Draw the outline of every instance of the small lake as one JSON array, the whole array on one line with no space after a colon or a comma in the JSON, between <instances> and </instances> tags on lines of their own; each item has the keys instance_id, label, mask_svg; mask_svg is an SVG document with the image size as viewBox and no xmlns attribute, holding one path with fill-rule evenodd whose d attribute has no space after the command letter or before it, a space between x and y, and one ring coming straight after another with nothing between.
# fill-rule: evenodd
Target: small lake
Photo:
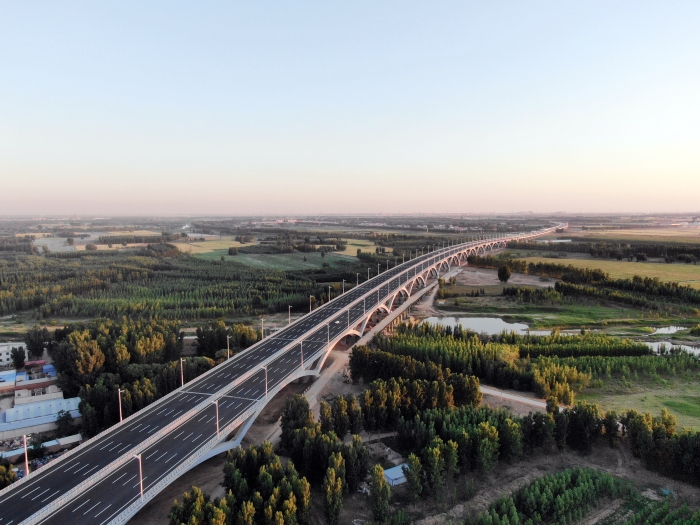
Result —
<instances>
[{"instance_id":1,"label":"small lake","mask_svg":"<svg viewBox=\"0 0 700 525\"><path fill-rule=\"evenodd\" d=\"M657 353L663 344L668 352L672 348L679 348L687 351L691 353L696 355L700 355L700 347L678 344L674 344L667 342L646 342L644 343Z\"/></svg>"},{"instance_id":2,"label":"small lake","mask_svg":"<svg viewBox=\"0 0 700 525\"><path fill-rule=\"evenodd\" d=\"M657 328L653 333L654 335L659 334L673 334L679 331L684 330L687 328L676 326L668 326L670 327Z\"/></svg>"},{"instance_id":3,"label":"small lake","mask_svg":"<svg viewBox=\"0 0 700 525\"><path fill-rule=\"evenodd\" d=\"M525 323L507 322L498 317L430 317L422 321L432 324L437 324L443 326L449 326L453 328L460 324L465 329L480 333L484 332L490 335L494 335L499 334L504 331L512 331L525 336L529 331L530 335L550 335L552 330L529 330L529 326Z\"/></svg>"}]
</instances>

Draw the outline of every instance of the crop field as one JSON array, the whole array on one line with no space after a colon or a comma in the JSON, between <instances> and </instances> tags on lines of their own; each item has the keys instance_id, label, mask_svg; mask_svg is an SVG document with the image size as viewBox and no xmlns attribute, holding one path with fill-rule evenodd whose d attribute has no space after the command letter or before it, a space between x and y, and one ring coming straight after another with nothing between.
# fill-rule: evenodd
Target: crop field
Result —
<instances>
[{"instance_id":1,"label":"crop field","mask_svg":"<svg viewBox=\"0 0 700 525\"><path fill-rule=\"evenodd\" d=\"M222 249L195 254L196 257L207 260L220 260L223 255L226 261L237 262L258 269L283 270L298 270L313 269L321 267L322 263L326 262L332 265L341 260L348 260L347 257L329 253L322 259L320 252L305 253L277 254L241 254L234 256L228 256L228 250Z\"/></svg>"},{"instance_id":2,"label":"crop field","mask_svg":"<svg viewBox=\"0 0 700 525\"><path fill-rule=\"evenodd\" d=\"M572 258L560 259L554 259L534 257L524 258L528 262L539 262L564 264L587 269L599 269L609 274L611 278L631 278L636 275L643 277L657 278L661 281L668 282L676 282L700 289L700 265L655 263L648 262L644 263L595 259L576 259Z\"/></svg>"},{"instance_id":3,"label":"crop field","mask_svg":"<svg viewBox=\"0 0 700 525\"><path fill-rule=\"evenodd\" d=\"M589 231L573 232L567 235L577 240L594 239L631 241L644 242L668 242L700 244L700 229L696 228L659 228L655 229L633 229L598 231Z\"/></svg>"}]
</instances>

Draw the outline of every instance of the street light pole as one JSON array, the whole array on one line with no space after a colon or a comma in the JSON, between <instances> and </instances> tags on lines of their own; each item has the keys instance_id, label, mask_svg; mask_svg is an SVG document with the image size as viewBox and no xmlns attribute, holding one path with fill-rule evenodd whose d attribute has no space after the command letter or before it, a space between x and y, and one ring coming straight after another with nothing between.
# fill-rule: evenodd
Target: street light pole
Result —
<instances>
[{"instance_id":1,"label":"street light pole","mask_svg":"<svg viewBox=\"0 0 700 525\"><path fill-rule=\"evenodd\" d=\"M330 303L331 297L331 286L328 286L328 300Z\"/></svg>"},{"instance_id":2,"label":"street light pole","mask_svg":"<svg viewBox=\"0 0 700 525\"><path fill-rule=\"evenodd\" d=\"M267 399L268 395L268 370L267 365L261 367L265 370L265 396Z\"/></svg>"},{"instance_id":3,"label":"street light pole","mask_svg":"<svg viewBox=\"0 0 700 525\"><path fill-rule=\"evenodd\" d=\"M181 378L181 386L184 386L184 377L183 362L183 358L180 358Z\"/></svg>"},{"instance_id":4,"label":"street light pole","mask_svg":"<svg viewBox=\"0 0 700 525\"><path fill-rule=\"evenodd\" d=\"M359 286L359 273L357 273L356 276L357 280L356 282L356 286Z\"/></svg>"},{"instance_id":5,"label":"street light pole","mask_svg":"<svg viewBox=\"0 0 700 525\"><path fill-rule=\"evenodd\" d=\"M291 324L291 310L292 306L290 305L288 308L288 324Z\"/></svg>"},{"instance_id":6,"label":"street light pole","mask_svg":"<svg viewBox=\"0 0 700 525\"><path fill-rule=\"evenodd\" d=\"M119 411L120 421L121 423L123 419L122 414L122 413L121 394L122 390L118 388L118 401Z\"/></svg>"},{"instance_id":7,"label":"street light pole","mask_svg":"<svg viewBox=\"0 0 700 525\"><path fill-rule=\"evenodd\" d=\"M140 487L140 491L141 501L143 502L144 498L143 493L143 482L142 465L142 461L141 454L136 454L132 456L137 459L138 459L139 463L139 467Z\"/></svg>"},{"instance_id":8,"label":"street light pole","mask_svg":"<svg viewBox=\"0 0 700 525\"><path fill-rule=\"evenodd\" d=\"M230 344L229 339L230 341L230 335L227 334L227 360L230 359Z\"/></svg>"},{"instance_id":9,"label":"street light pole","mask_svg":"<svg viewBox=\"0 0 700 525\"><path fill-rule=\"evenodd\" d=\"M370 278L370 268L368 268L368 281Z\"/></svg>"},{"instance_id":10,"label":"street light pole","mask_svg":"<svg viewBox=\"0 0 700 525\"><path fill-rule=\"evenodd\" d=\"M344 295L344 290L345 280L344 278L342 281L342 292Z\"/></svg>"},{"instance_id":11,"label":"street light pole","mask_svg":"<svg viewBox=\"0 0 700 525\"><path fill-rule=\"evenodd\" d=\"M219 425L219 412L218 399L213 402L215 404L216 412L216 429L217 437L218 437L220 432Z\"/></svg>"},{"instance_id":12,"label":"street light pole","mask_svg":"<svg viewBox=\"0 0 700 525\"><path fill-rule=\"evenodd\" d=\"M380 263L378 263L378 276L380 272Z\"/></svg>"},{"instance_id":13,"label":"street light pole","mask_svg":"<svg viewBox=\"0 0 700 525\"><path fill-rule=\"evenodd\" d=\"M261 317L261 340L265 339L264 338L264 319L265 318Z\"/></svg>"},{"instance_id":14,"label":"street light pole","mask_svg":"<svg viewBox=\"0 0 700 525\"><path fill-rule=\"evenodd\" d=\"M26 435L23 435L23 441L25 457L25 478L29 473L29 466L28 453Z\"/></svg>"}]
</instances>

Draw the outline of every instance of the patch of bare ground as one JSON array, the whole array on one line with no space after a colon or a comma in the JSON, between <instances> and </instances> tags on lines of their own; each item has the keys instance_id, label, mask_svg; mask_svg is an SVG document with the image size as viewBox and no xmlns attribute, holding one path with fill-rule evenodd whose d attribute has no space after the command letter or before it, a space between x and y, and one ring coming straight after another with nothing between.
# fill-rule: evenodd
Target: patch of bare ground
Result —
<instances>
[{"instance_id":1,"label":"patch of bare ground","mask_svg":"<svg viewBox=\"0 0 700 525\"><path fill-rule=\"evenodd\" d=\"M519 416L524 416L531 412L536 412L537 408L529 404L521 403L514 400L504 399L497 395L492 395L483 393L482 404L494 408L503 408L510 409L515 414ZM510 390L503 390L504 392L513 394L524 397L529 397L533 399L539 399L533 393Z\"/></svg>"},{"instance_id":2,"label":"patch of bare ground","mask_svg":"<svg viewBox=\"0 0 700 525\"><path fill-rule=\"evenodd\" d=\"M411 317L422 319L426 317L441 315L440 311L434 307L434 302L438 289L436 286L432 291L428 292L425 296L415 303L410 306Z\"/></svg>"},{"instance_id":3,"label":"patch of bare ground","mask_svg":"<svg viewBox=\"0 0 700 525\"><path fill-rule=\"evenodd\" d=\"M503 284L498 280L497 269L487 269L472 267L463 267L460 272L456 275L457 284L468 286L495 286ZM517 285L547 287L553 285L553 281L549 279L543 281L540 277L513 272L508 282L509 285Z\"/></svg>"}]
</instances>

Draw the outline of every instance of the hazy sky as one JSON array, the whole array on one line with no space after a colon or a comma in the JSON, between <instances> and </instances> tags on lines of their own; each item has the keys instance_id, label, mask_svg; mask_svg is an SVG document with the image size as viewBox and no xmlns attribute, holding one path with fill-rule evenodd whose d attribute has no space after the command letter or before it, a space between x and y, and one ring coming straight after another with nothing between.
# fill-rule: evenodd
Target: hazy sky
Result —
<instances>
[{"instance_id":1,"label":"hazy sky","mask_svg":"<svg viewBox=\"0 0 700 525\"><path fill-rule=\"evenodd\" d=\"M123 2L1 2L0 7L0 214L192 214L540 211L699 211L700 203L700 2L521 2Z\"/></svg>"}]
</instances>

